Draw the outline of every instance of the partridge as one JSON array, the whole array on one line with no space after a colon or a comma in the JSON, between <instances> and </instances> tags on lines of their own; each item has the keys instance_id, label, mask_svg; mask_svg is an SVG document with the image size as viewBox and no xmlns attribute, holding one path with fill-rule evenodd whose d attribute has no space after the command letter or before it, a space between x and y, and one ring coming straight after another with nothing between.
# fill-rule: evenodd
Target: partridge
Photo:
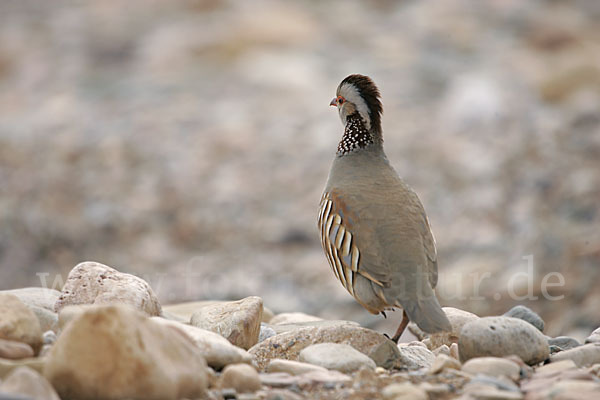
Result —
<instances>
[{"instance_id":1,"label":"partridge","mask_svg":"<svg viewBox=\"0 0 600 400\"><path fill-rule=\"evenodd\" d=\"M424 331L430 333L451 330L451 326L434 293L438 278L436 246L427 216L417 195L398 175L389 162L384 151L381 124L382 107L379 90L369 77L361 75L350 75L341 82L330 105L336 106L345 129L334 159L320 204L318 225L322 246L333 273L351 295L372 314L385 314L386 309L403 308L403 318L392 340L397 342L410 320L414 322Z\"/></svg>"}]
</instances>

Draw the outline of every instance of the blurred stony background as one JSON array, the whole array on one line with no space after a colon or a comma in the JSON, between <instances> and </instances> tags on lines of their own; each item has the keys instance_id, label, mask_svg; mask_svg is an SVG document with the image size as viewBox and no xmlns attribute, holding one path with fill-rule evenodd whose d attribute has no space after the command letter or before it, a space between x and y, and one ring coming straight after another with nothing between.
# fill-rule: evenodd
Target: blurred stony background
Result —
<instances>
[{"instance_id":1,"label":"blurred stony background","mask_svg":"<svg viewBox=\"0 0 600 400\"><path fill-rule=\"evenodd\" d=\"M94 260L146 278L164 304L183 300L234 299L257 294L276 312L302 311L328 318L355 320L366 326L393 331L401 315L371 316L355 303L331 274L317 238L315 213L342 127L335 111L327 106L340 80L350 73L370 74L382 90L385 111L383 123L387 154L399 173L422 197L439 244L441 301L483 315L503 312L520 302L541 313L550 335L568 334L582 339L600 324L600 76L600 2L593 0L492 0L332 2L298 1L112 1L96 2L5 0L0 2L0 289L59 284L79 261ZM550 287L548 295L565 297L559 301L544 300L541 283L551 271L564 275L565 285ZM532 260L533 272L527 280L528 260ZM517 300L528 293L539 300Z\"/></svg>"}]
</instances>

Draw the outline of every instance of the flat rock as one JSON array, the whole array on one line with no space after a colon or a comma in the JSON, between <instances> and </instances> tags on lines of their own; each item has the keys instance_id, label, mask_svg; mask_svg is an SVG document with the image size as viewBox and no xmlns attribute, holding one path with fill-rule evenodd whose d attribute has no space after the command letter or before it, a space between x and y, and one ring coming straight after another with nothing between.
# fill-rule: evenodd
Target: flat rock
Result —
<instances>
[{"instance_id":1,"label":"flat rock","mask_svg":"<svg viewBox=\"0 0 600 400\"><path fill-rule=\"evenodd\" d=\"M35 353L39 352L43 343L42 332L38 319L32 311L16 296L12 294L0 293L0 338L3 339L26 343L32 347Z\"/></svg>"},{"instance_id":2,"label":"flat rock","mask_svg":"<svg viewBox=\"0 0 600 400\"><path fill-rule=\"evenodd\" d=\"M505 313L504 316L516 318L523 320L529 323L535 327L541 332L545 331L544 330L545 324L542 318L536 313L532 310L525 306L521 305L517 305Z\"/></svg>"},{"instance_id":3,"label":"flat rock","mask_svg":"<svg viewBox=\"0 0 600 400\"><path fill-rule=\"evenodd\" d=\"M248 352L254 356L260 370L264 369L270 360L276 358L297 361L300 351L313 344L322 343L338 343L347 344L364 354L369 354L377 346L383 342L389 340L382 335L372 330L360 327L353 324L340 323L336 324L324 324L321 326L307 326L288 331L277 335L263 341L252 347Z\"/></svg>"},{"instance_id":4,"label":"flat rock","mask_svg":"<svg viewBox=\"0 0 600 400\"><path fill-rule=\"evenodd\" d=\"M60 296L54 305L54 311L58 313L64 307L70 305L95 304L97 305L114 304L128 305L151 316L157 316L161 314L161 307L157 297L147 282L136 276L118 271L108 266L95 262L81 262L71 270L64 285Z\"/></svg>"},{"instance_id":5,"label":"flat rock","mask_svg":"<svg viewBox=\"0 0 600 400\"><path fill-rule=\"evenodd\" d=\"M8 340L0 339L0 358L11 359L19 359L26 358L34 356L34 352L31 346L26 343Z\"/></svg>"},{"instance_id":6,"label":"flat rock","mask_svg":"<svg viewBox=\"0 0 600 400\"><path fill-rule=\"evenodd\" d=\"M419 387L408 382L402 383L393 383L383 388L382 395L385 400L428 400L429 397L426 391Z\"/></svg>"},{"instance_id":7,"label":"flat rock","mask_svg":"<svg viewBox=\"0 0 600 400\"><path fill-rule=\"evenodd\" d=\"M12 294L19 298L24 304L45 309L49 311L54 311L54 307L56 302L60 296L61 292L60 291L48 288L36 287L23 288L0 291L0 294L5 293Z\"/></svg>"},{"instance_id":8,"label":"flat rock","mask_svg":"<svg viewBox=\"0 0 600 400\"><path fill-rule=\"evenodd\" d=\"M332 343L321 343L311 345L303 349L299 355L299 361L321 366L325 368L339 371L344 373L348 373L356 371L361 368L368 368L374 370L376 366L374 361L366 355L346 344Z\"/></svg>"},{"instance_id":9,"label":"flat rock","mask_svg":"<svg viewBox=\"0 0 600 400\"><path fill-rule=\"evenodd\" d=\"M434 360L431 367L429 371L430 374L437 374L447 369L453 369L457 370L461 369L461 365L459 361L447 355L443 354L438 354Z\"/></svg>"},{"instance_id":10,"label":"flat rock","mask_svg":"<svg viewBox=\"0 0 600 400\"><path fill-rule=\"evenodd\" d=\"M269 322L272 325L277 325L303 322L320 321L324 319L314 316L310 315L300 312L292 312L290 313L284 313L278 314L272 317Z\"/></svg>"},{"instance_id":11,"label":"flat rock","mask_svg":"<svg viewBox=\"0 0 600 400\"><path fill-rule=\"evenodd\" d=\"M151 319L161 324L167 325L181 330L189 336L200 350L208 365L216 369L221 369L227 365L243 363L252 364L252 356L246 351L232 344L226 339L217 333L189 325L165 319L161 317L152 317Z\"/></svg>"},{"instance_id":12,"label":"flat rock","mask_svg":"<svg viewBox=\"0 0 600 400\"><path fill-rule=\"evenodd\" d=\"M600 344L596 343L597 344L591 343L573 349L560 352L555 354L551 356L551 362L555 362L570 359L579 367L589 366L600 362Z\"/></svg>"},{"instance_id":13,"label":"flat rock","mask_svg":"<svg viewBox=\"0 0 600 400\"><path fill-rule=\"evenodd\" d=\"M452 307L442 307L451 324L452 328L452 332L443 332L432 334L427 334L421 331L415 324L411 323L409 325L410 330L421 340L426 337L429 339L428 346L431 349L435 349L443 345L450 346L454 343L457 343L463 326L467 323L481 318L472 313Z\"/></svg>"},{"instance_id":14,"label":"flat rock","mask_svg":"<svg viewBox=\"0 0 600 400\"><path fill-rule=\"evenodd\" d=\"M295 361L279 359L271 359L267 367L266 371L270 373L279 372L283 372L287 373L291 375L300 375L309 372L314 372L316 371L325 372L328 370L326 368L316 365L304 362Z\"/></svg>"},{"instance_id":15,"label":"flat rock","mask_svg":"<svg viewBox=\"0 0 600 400\"><path fill-rule=\"evenodd\" d=\"M586 338L585 341L586 344L593 343L600 343L600 327L593 331L591 335Z\"/></svg>"},{"instance_id":16,"label":"flat rock","mask_svg":"<svg viewBox=\"0 0 600 400\"><path fill-rule=\"evenodd\" d=\"M492 357L480 357L478 358L473 358L464 363L462 367L462 371L475 375L478 374L482 374L495 377L505 376L515 381L519 379L520 373L520 366L513 362L504 358Z\"/></svg>"},{"instance_id":17,"label":"flat rock","mask_svg":"<svg viewBox=\"0 0 600 400\"><path fill-rule=\"evenodd\" d=\"M258 342L260 327L262 316L263 303L260 297L252 296L241 300L214 304L203 307L193 314L190 321L191 325L218 333L235 345L243 348L248 349Z\"/></svg>"},{"instance_id":18,"label":"flat rock","mask_svg":"<svg viewBox=\"0 0 600 400\"><path fill-rule=\"evenodd\" d=\"M562 350L567 350L575 348L581 346L581 343L575 339L571 337L565 336L558 336L560 337L552 338L548 338L548 345L551 346L556 346L560 348Z\"/></svg>"},{"instance_id":19,"label":"flat rock","mask_svg":"<svg viewBox=\"0 0 600 400\"><path fill-rule=\"evenodd\" d=\"M249 393L257 391L261 388L261 380L257 371L251 366L247 364L232 364L225 367L221 375L219 386L222 388L232 388L238 393Z\"/></svg>"},{"instance_id":20,"label":"flat rock","mask_svg":"<svg viewBox=\"0 0 600 400\"><path fill-rule=\"evenodd\" d=\"M0 392L4 394L17 394L30 396L32 398L38 400L61 400L48 381L37 371L27 367L22 366L13 370L0 385Z\"/></svg>"},{"instance_id":21,"label":"flat rock","mask_svg":"<svg viewBox=\"0 0 600 400\"><path fill-rule=\"evenodd\" d=\"M499 317L485 317L465 324L460 334L459 345L460 360L464 362L472 358L489 356L500 357L517 354L526 364L533 365L545 360L549 357L549 348L545 336L534 326L520 319L509 317L501 316Z\"/></svg>"},{"instance_id":22,"label":"flat rock","mask_svg":"<svg viewBox=\"0 0 600 400\"><path fill-rule=\"evenodd\" d=\"M183 397L203 397L208 386L207 367L204 358L194 342L180 330L157 322L128 306L108 305L90 308L77 317L66 326L49 353L44 374L62 398L120 398L143 399L179 399Z\"/></svg>"}]
</instances>

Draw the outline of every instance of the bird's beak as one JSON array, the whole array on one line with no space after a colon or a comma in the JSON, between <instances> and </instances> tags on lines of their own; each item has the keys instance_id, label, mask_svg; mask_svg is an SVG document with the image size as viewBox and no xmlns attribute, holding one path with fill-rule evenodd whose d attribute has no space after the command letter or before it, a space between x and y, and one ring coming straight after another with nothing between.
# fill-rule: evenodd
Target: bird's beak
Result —
<instances>
[{"instance_id":1,"label":"bird's beak","mask_svg":"<svg viewBox=\"0 0 600 400\"><path fill-rule=\"evenodd\" d=\"M333 98L330 103L330 106L337 106L337 98Z\"/></svg>"}]
</instances>

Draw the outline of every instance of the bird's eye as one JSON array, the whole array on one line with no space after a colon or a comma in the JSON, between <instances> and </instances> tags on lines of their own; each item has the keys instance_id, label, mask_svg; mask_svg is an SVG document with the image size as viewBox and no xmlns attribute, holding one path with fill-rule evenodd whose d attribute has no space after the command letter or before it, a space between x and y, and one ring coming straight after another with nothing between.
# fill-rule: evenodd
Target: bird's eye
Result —
<instances>
[{"instance_id":1,"label":"bird's eye","mask_svg":"<svg viewBox=\"0 0 600 400\"><path fill-rule=\"evenodd\" d=\"M339 96L337 100L338 100L338 102L340 105L344 103L345 99L343 97Z\"/></svg>"}]
</instances>

